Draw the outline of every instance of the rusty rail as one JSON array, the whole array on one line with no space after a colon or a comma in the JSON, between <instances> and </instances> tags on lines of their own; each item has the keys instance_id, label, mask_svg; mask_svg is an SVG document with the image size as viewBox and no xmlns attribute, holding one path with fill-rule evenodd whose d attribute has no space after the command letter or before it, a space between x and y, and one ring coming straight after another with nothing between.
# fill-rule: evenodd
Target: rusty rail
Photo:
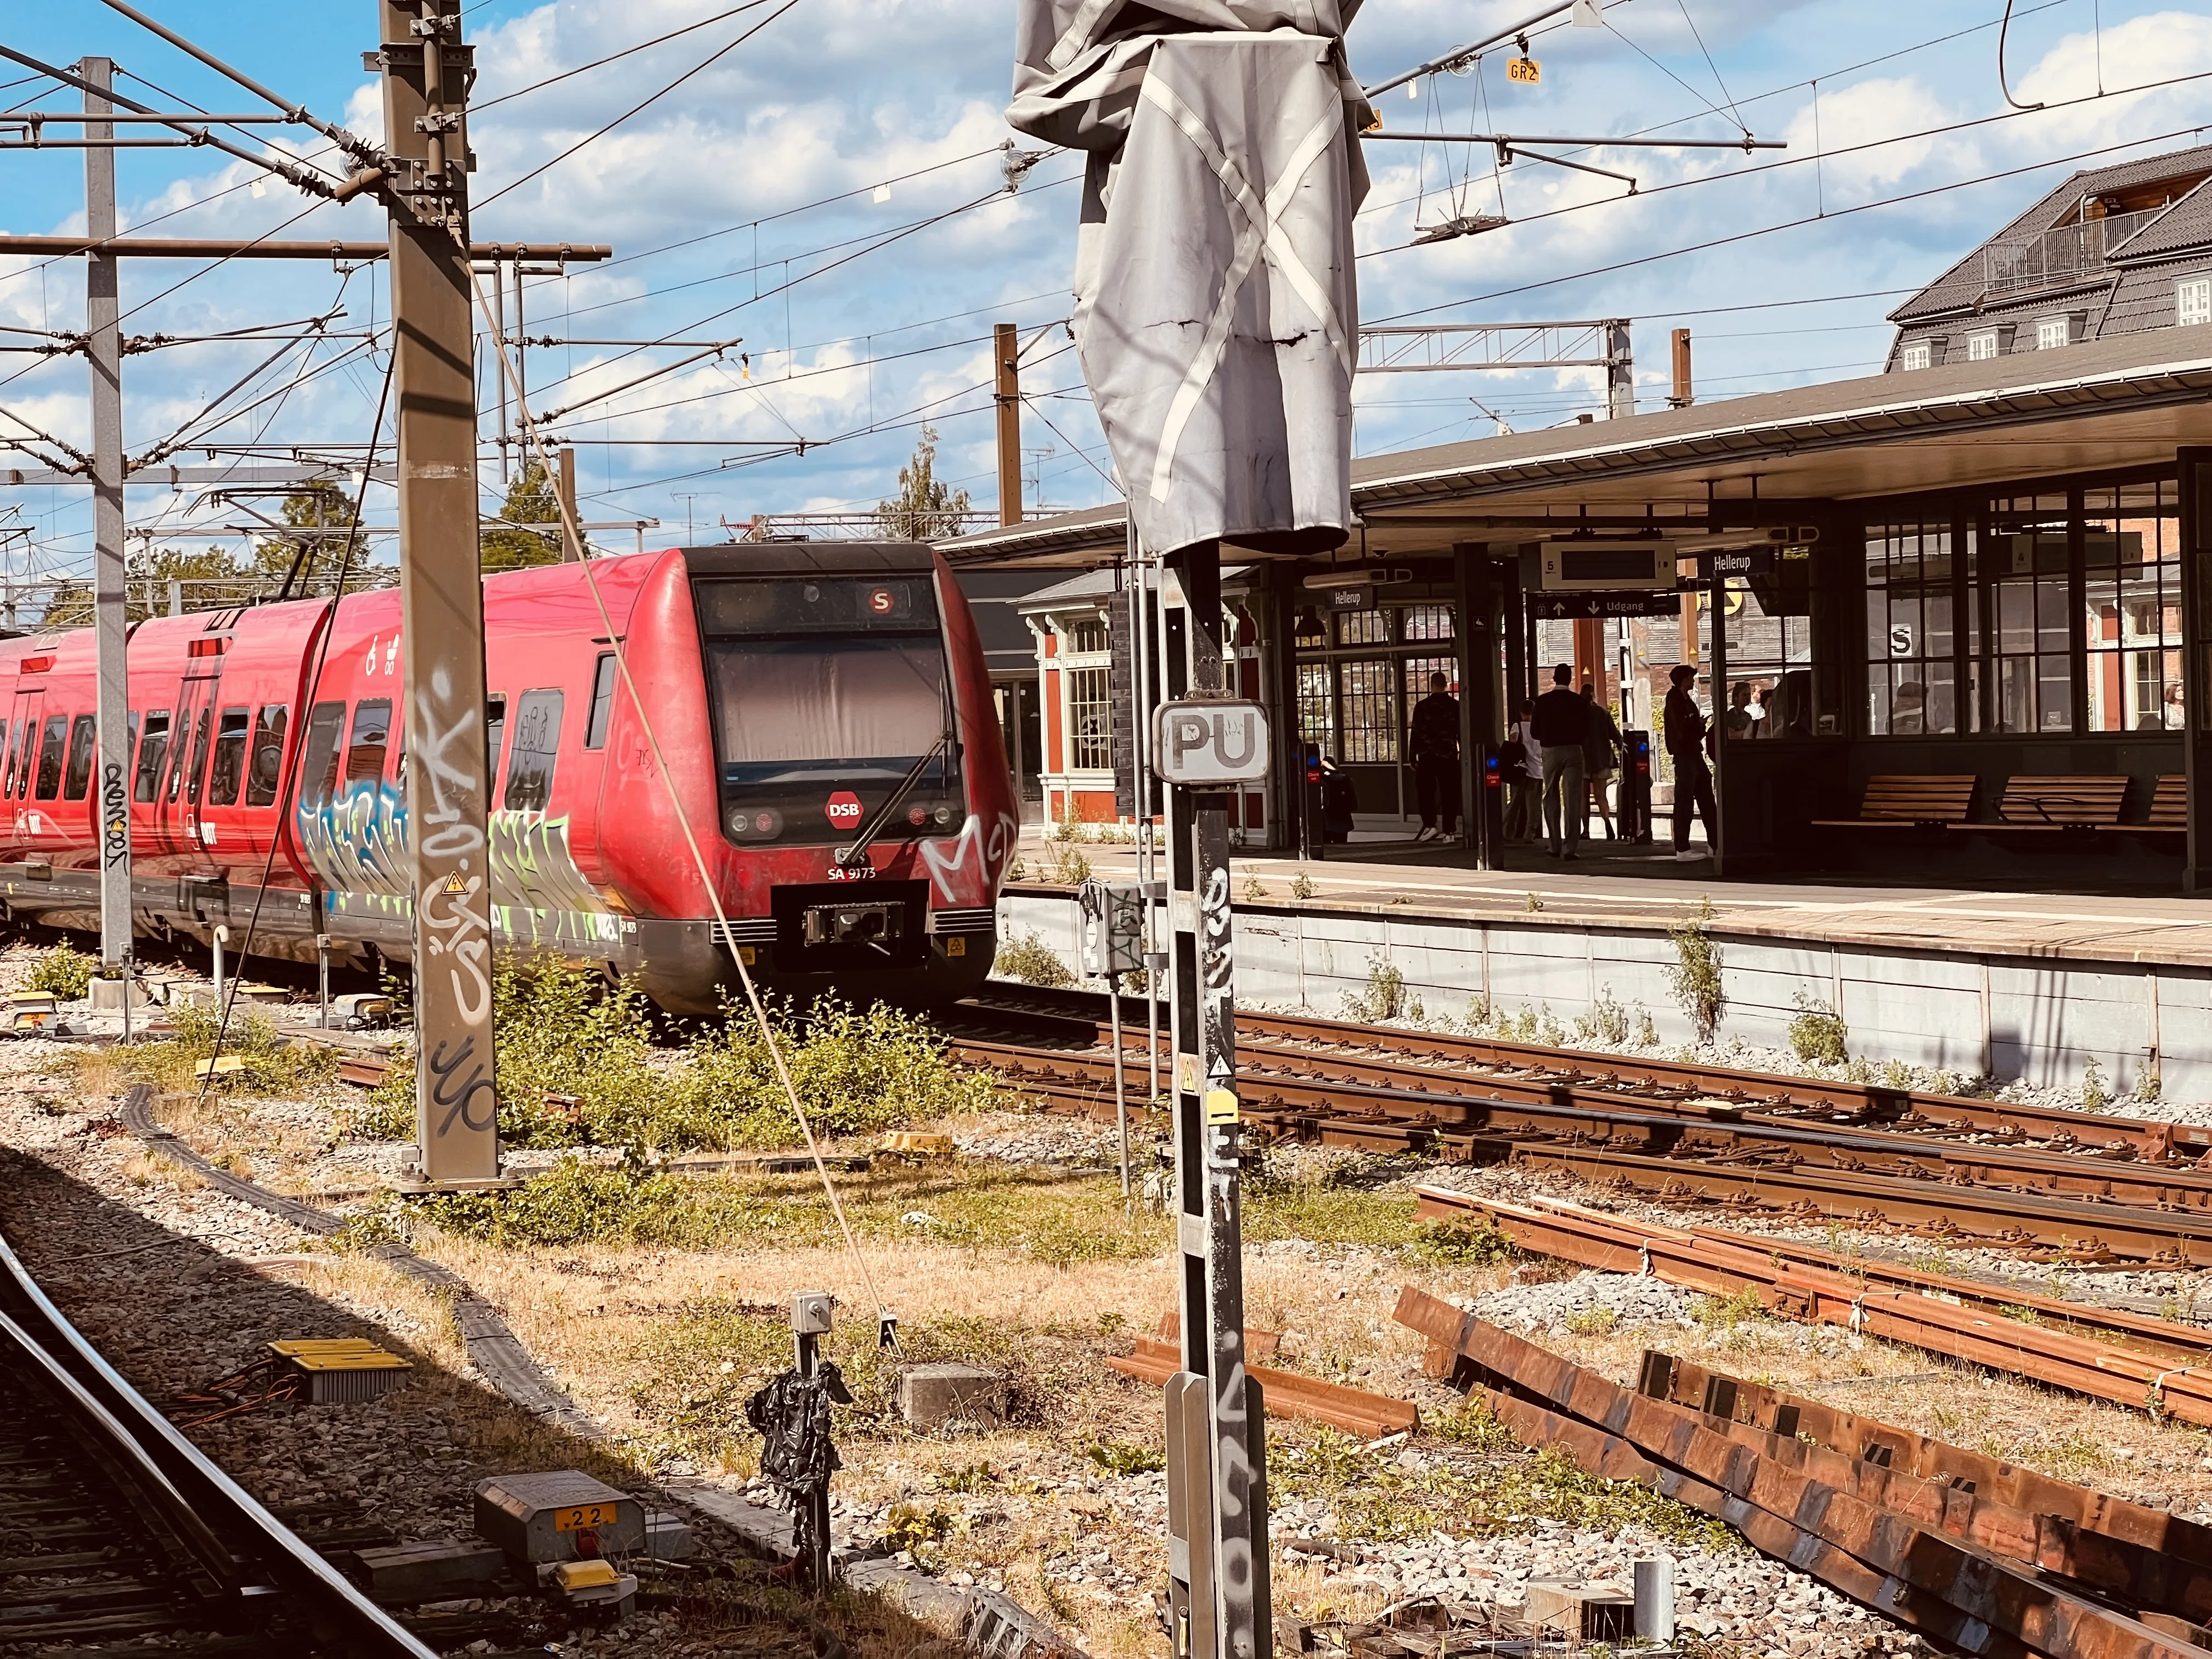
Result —
<instances>
[{"instance_id":1,"label":"rusty rail","mask_svg":"<svg viewBox=\"0 0 2212 1659\"><path fill-rule=\"evenodd\" d=\"M1419 1428L1419 1409L1410 1402L1269 1367L1247 1365L1248 1374L1262 1386L1267 1411L1271 1418L1298 1418L1321 1422L1370 1439ZM1159 1339L1139 1337L1133 1355L1105 1360L1109 1368L1142 1382L1162 1384L1182 1368L1179 1346Z\"/></svg>"},{"instance_id":2,"label":"rusty rail","mask_svg":"<svg viewBox=\"0 0 2212 1659\"><path fill-rule=\"evenodd\" d=\"M1410 1286L1401 1294L1397 1319L1469 1363L1507 1424L1533 1446L1559 1449L1591 1473L1618 1478L1632 1459L1658 1489L1735 1526L1753 1542L1853 1595L1971 1652L1990 1655L2034 1652L2057 1659L2203 1659L2191 1644L2021 1565L1979 1543L1860 1496L1856 1489L1888 1491L1894 1479L1876 1467L1832 1486L1789 1461L1708 1424L1700 1413L1623 1388Z\"/></svg>"},{"instance_id":3,"label":"rusty rail","mask_svg":"<svg viewBox=\"0 0 2212 1659\"><path fill-rule=\"evenodd\" d=\"M2147 1352L2007 1316L1989 1304L1990 1288L1926 1274L1921 1279L1855 1258L1828 1257L1831 1267L1805 1258L1822 1254L1796 1246L1794 1261L1763 1239L1705 1229L1694 1233L1565 1206L1526 1207L1436 1188L1422 1188L1420 1210L1431 1217L1484 1213L1521 1248L1607 1271L1646 1272L1666 1281L1728 1298L1750 1289L1765 1305L1800 1320L1842 1325L1964 1363L2017 1375L2130 1407L2155 1410L2199 1425L2212 1425L2212 1357L2201 1334L2175 1325L2162 1338L2163 1352ZM2087 1320L2106 1319L2109 1313L2024 1295L1998 1306L2051 1307ZM2166 1323L2125 1316L2136 1333Z\"/></svg>"}]
</instances>

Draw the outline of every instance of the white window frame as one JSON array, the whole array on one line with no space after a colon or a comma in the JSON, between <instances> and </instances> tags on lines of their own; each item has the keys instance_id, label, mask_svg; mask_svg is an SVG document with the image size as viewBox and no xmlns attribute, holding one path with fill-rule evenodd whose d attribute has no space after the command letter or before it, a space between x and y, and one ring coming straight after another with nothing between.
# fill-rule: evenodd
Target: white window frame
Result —
<instances>
[{"instance_id":1,"label":"white window frame","mask_svg":"<svg viewBox=\"0 0 2212 1659\"><path fill-rule=\"evenodd\" d=\"M1932 345L1929 341L1923 339L1906 343L1901 350L1900 368L1905 372L1916 372L1933 367Z\"/></svg>"},{"instance_id":2,"label":"white window frame","mask_svg":"<svg viewBox=\"0 0 2212 1659\"><path fill-rule=\"evenodd\" d=\"M2000 355L1999 336L1996 329L1974 331L1967 335L1967 357L1970 362L1993 360Z\"/></svg>"},{"instance_id":3,"label":"white window frame","mask_svg":"<svg viewBox=\"0 0 2212 1659\"><path fill-rule=\"evenodd\" d=\"M1076 736L1073 695L1074 673L1085 670L1111 670L1112 662L1110 617L1103 610L1066 613L1054 617L1053 625L1060 643L1054 662L1060 673L1060 720L1063 742L1061 778L1091 780L1114 775L1109 725L1108 763L1104 768L1081 767L1076 762ZM1072 631L1075 626L1096 624L1106 630L1106 648L1095 651L1073 650ZM1069 787L1080 789L1097 786L1071 781Z\"/></svg>"},{"instance_id":4,"label":"white window frame","mask_svg":"<svg viewBox=\"0 0 2212 1659\"><path fill-rule=\"evenodd\" d=\"M2212 276L2180 279L2175 283L2177 325L2201 325L2212 322Z\"/></svg>"},{"instance_id":5,"label":"white window frame","mask_svg":"<svg viewBox=\"0 0 2212 1659\"><path fill-rule=\"evenodd\" d=\"M2060 349L2072 343L2070 316L2061 315L2039 319L2036 325L2038 350Z\"/></svg>"}]
</instances>

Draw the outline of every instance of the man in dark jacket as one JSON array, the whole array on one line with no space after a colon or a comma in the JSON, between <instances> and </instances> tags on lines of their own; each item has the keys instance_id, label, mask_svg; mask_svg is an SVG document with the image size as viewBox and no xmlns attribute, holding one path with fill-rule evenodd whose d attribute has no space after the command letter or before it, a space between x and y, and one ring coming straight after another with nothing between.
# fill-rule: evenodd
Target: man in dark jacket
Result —
<instances>
[{"instance_id":1,"label":"man in dark jacket","mask_svg":"<svg viewBox=\"0 0 2212 1659\"><path fill-rule=\"evenodd\" d=\"M1673 668L1663 711L1664 741L1674 768L1673 840L1676 859L1687 861L1708 856L1718 845L1717 813L1707 754L1707 720L1691 692L1697 678L1696 667L1685 664ZM1692 851L1688 845L1692 806L1705 825L1707 852Z\"/></svg>"},{"instance_id":2,"label":"man in dark jacket","mask_svg":"<svg viewBox=\"0 0 2212 1659\"><path fill-rule=\"evenodd\" d=\"M1561 664L1553 670L1553 688L1536 700L1533 721L1534 735L1542 748L1545 826L1549 851L1553 857L1575 860L1587 808L1583 745L1588 725L1588 707L1572 688L1571 665Z\"/></svg>"},{"instance_id":3,"label":"man in dark jacket","mask_svg":"<svg viewBox=\"0 0 2212 1659\"><path fill-rule=\"evenodd\" d=\"M1460 761L1460 705L1449 693L1449 678L1443 672L1432 672L1428 678L1429 695L1414 706L1407 752L1413 763L1422 825L1417 841L1448 838L1456 834L1461 784Z\"/></svg>"}]
</instances>

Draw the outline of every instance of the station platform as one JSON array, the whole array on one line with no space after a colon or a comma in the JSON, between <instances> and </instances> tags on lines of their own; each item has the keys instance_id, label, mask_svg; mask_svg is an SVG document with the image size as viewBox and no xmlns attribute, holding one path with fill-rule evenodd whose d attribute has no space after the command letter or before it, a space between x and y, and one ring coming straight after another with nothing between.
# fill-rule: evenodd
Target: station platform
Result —
<instances>
[{"instance_id":1,"label":"station platform","mask_svg":"<svg viewBox=\"0 0 2212 1659\"><path fill-rule=\"evenodd\" d=\"M1694 1042L1696 1031L1674 981L1683 957L1673 931L1694 918L1717 946L1724 1002L1717 1042L1786 1048L1789 1022L1812 1004L1841 1014L1855 1055L2003 1081L2212 1103L2212 904L2165 894L2117 895L1714 880L1709 860L1678 862L1663 839L1655 847L1586 842L1576 863L1516 848L1510 871L1474 871L1460 849L1335 846L1323 862L1257 853L1233 854L1240 998L1336 1014L1371 997L1379 970L1403 981L1407 1005L1458 1019L1486 1009L1494 1020L1534 1017L1567 1034L1618 1026L1613 1009L1669 1047ZM1050 879L1077 854L1102 880L1134 880L1136 848L1116 842L1060 843L1035 825L1022 841L1023 871L1002 901L1001 939L1033 933L1076 966L1079 945L1072 889Z\"/></svg>"}]
</instances>

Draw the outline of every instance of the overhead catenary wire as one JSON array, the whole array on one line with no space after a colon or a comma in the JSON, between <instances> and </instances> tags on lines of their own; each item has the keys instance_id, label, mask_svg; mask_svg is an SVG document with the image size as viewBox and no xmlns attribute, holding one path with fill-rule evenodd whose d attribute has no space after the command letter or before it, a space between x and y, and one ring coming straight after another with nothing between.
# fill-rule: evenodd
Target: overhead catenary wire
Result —
<instances>
[{"instance_id":1,"label":"overhead catenary wire","mask_svg":"<svg viewBox=\"0 0 2212 1659\"><path fill-rule=\"evenodd\" d=\"M471 103L470 109L472 116L495 106L525 96L736 15L767 3L771 0L745 0L745 3L621 50L598 59L556 74L540 81L489 99Z\"/></svg>"},{"instance_id":2,"label":"overhead catenary wire","mask_svg":"<svg viewBox=\"0 0 2212 1659\"><path fill-rule=\"evenodd\" d=\"M696 871L714 915L718 936L735 966L752 1013L823 1185L845 1244L877 1309L879 1332L885 1340L896 1343L895 1323L854 1234L755 980L741 951L665 750L631 671L623 631L616 628L590 559L579 565L608 641L623 686L628 693ZM540 464L551 473L556 462L523 400L521 384L505 344L495 333L494 353L501 374L514 392L524 440L537 451ZM556 509L571 545L583 546L585 538L567 498L556 497ZM493 312L473 266L464 258L479 313L495 328Z\"/></svg>"},{"instance_id":3,"label":"overhead catenary wire","mask_svg":"<svg viewBox=\"0 0 2212 1659\"><path fill-rule=\"evenodd\" d=\"M799 0L784 0L784 4L690 70L663 86L639 103L545 162L473 204L471 210L479 210L562 163L702 72L793 9Z\"/></svg>"}]
</instances>

